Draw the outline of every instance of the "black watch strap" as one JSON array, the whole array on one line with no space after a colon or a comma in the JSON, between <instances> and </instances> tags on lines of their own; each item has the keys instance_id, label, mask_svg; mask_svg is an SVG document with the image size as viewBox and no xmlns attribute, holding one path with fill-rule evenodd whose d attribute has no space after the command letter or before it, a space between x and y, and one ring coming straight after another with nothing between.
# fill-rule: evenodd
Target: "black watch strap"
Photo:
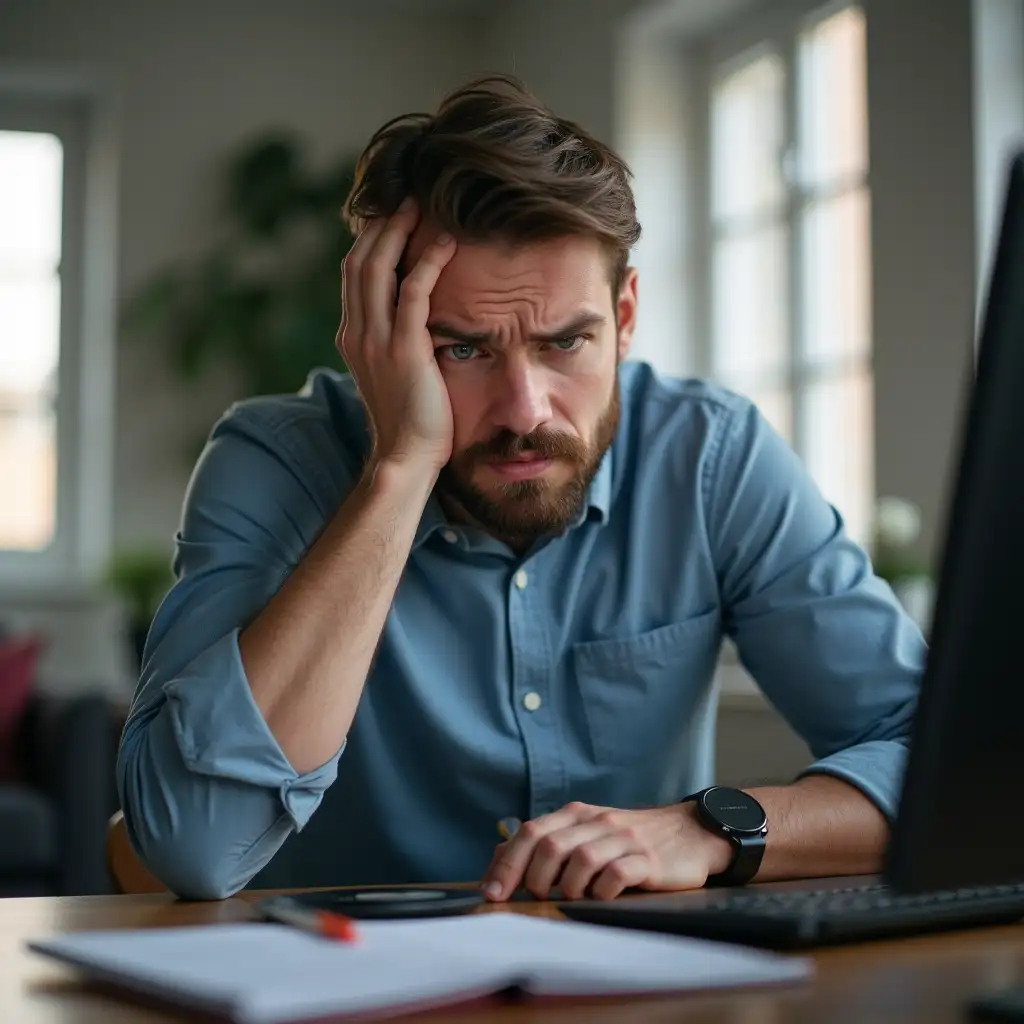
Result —
<instances>
[{"instance_id":1,"label":"black watch strap","mask_svg":"<svg viewBox=\"0 0 1024 1024\"><path fill-rule=\"evenodd\" d=\"M763 858L766 842L763 836L753 837L743 837L729 836L735 851L733 860L725 871L717 875L709 877L707 884L711 886L720 885L742 885L747 883L757 874Z\"/></svg>"},{"instance_id":2,"label":"black watch strap","mask_svg":"<svg viewBox=\"0 0 1024 1024\"><path fill-rule=\"evenodd\" d=\"M705 828L729 840L734 850L733 860L725 871L708 878L707 886L741 885L750 881L758 872L764 855L768 825L767 818L760 804L747 793L727 787L710 787L684 798L683 802L695 801L698 819Z\"/></svg>"}]
</instances>

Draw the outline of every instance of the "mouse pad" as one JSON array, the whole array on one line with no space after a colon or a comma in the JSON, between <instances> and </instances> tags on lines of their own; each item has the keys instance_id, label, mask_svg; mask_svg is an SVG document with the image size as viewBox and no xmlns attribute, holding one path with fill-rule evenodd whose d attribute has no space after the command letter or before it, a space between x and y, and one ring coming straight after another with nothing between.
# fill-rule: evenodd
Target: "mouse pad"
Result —
<instances>
[{"instance_id":1,"label":"mouse pad","mask_svg":"<svg viewBox=\"0 0 1024 1024\"><path fill-rule=\"evenodd\" d=\"M287 897L303 908L336 912L353 918L384 919L419 917L438 917L469 913L484 903L485 897L478 890L461 887L431 886L376 886L363 888L350 888L297 894Z\"/></svg>"}]
</instances>

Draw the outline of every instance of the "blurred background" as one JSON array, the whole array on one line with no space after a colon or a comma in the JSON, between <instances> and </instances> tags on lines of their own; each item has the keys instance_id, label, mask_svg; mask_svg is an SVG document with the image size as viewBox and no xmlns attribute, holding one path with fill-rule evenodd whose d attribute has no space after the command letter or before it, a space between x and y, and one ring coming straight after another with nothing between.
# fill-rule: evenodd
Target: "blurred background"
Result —
<instances>
[{"instance_id":1,"label":"blurred background","mask_svg":"<svg viewBox=\"0 0 1024 1024\"><path fill-rule=\"evenodd\" d=\"M137 649L168 582L173 538L189 472L208 429L231 402L250 393L296 389L314 364L337 365L338 265L350 241L337 216L356 156L372 131L395 114L432 108L447 91L480 72L516 72L548 104L620 149L632 166L644 235L634 257L641 274L640 334L633 354L670 374L709 376L751 396L792 444L909 609L927 629L949 472L1009 151L1024 142L1024 0L373 0L177 0L4 0L0 5L0 835L0 893L105 891L102 834L115 806L113 752L137 673ZM726 649L720 667L719 782L785 781L810 758Z\"/></svg>"}]
</instances>

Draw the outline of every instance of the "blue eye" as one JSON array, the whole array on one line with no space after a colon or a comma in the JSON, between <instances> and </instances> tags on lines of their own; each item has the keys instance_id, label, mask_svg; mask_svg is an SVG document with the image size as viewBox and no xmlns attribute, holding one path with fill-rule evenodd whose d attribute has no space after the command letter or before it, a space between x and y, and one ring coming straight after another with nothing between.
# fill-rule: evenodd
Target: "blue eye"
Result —
<instances>
[{"instance_id":1,"label":"blue eye","mask_svg":"<svg viewBox=\"0 0 1024 1024\"><path fill-rule=\"evenodd\" d=\"M560 339L551 343L559 352L573 352L579 349L587 341L586 336L582 335L577 335L566 338Z\"/></svg>"},{"instance_id":2,"label":"blue eye","mask_svg":"<svg viewBox=\"0 0 1024 1024\"><path fill-rule=\"evenodd\" d=\"M478 351L476 346L468 343L456 343L445 347L445 351L456 361L469 361Z\"/></svg>"}]
</instances>

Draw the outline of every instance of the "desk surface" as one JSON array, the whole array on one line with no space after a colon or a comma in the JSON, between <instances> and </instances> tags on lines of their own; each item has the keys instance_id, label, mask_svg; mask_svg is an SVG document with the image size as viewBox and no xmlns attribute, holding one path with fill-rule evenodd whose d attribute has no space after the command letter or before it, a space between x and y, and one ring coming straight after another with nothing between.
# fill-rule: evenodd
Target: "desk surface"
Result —
<instances>
[{"instance_id":1,"label":"desk surface","mask_svg":"<svg viewBox=\"0 0 1024 1024\"><path fill-rule=\"evenodd\" d=\"M1024 981L1024 925L874 943L815 952L816 979L806 986L729 995L700 995L592 1002L577 1005L536 1002L505 1004L492 1000L436 1014L420 1014L416 1020L454 1020L464 1024L498 1021L537 1022L544 1024L613 1024L627 1019L635 1024L689 1021L711 1024L777 1024L788 1022L942 1024L965 1021L964 1006L974 996ZM253 917L250 901L263 893L248 893L220 903L181 903L165 895L0 899L0 1019L25 1024L149 1024L197 1019L131 1002L84 986L65 968L24 950L25 939L64 931L101 928L124 928L246 921ZM491 908L558 917L553 905L529 902Z\"/></svg>"}]
</instances>

